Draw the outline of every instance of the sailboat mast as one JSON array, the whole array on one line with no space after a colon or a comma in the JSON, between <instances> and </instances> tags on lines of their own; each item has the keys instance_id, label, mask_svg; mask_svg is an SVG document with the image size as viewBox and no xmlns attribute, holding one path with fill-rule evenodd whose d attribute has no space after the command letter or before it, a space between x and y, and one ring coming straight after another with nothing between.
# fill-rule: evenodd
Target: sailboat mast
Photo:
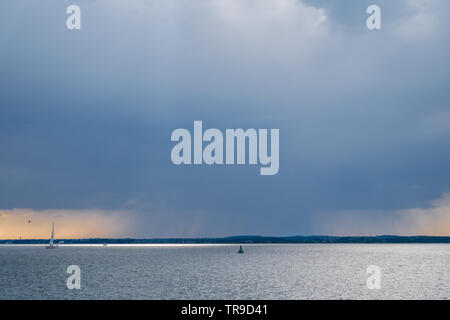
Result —
<instances>
[{"instance_id":1,"label":"sailboat mast","mask_svg":"<svg viewBox=\"0 0 450 320\"><path fill-rule=\"evenodd\" d=\"M54 223L52 220L52 232L50 242L51 245L53 245L54 239Z\"/></svg>"},{"instance_id":2,"label":"sailboat mast","mask_svg":"<svg viewBox=\"0 0 450 320\"><path fill-rule=\"evenodd\" d=\"M49 243L48 247L47 245L46 248L49 249L54 249L58 248L58 245L54 245L54 223L52 220L52 230L51 237Z\"/></svg>"}]
</instances>

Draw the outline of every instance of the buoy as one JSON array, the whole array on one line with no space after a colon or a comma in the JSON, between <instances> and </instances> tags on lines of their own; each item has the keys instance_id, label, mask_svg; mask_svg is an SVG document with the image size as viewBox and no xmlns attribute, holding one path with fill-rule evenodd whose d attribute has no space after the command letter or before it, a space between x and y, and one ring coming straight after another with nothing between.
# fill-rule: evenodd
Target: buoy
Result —
<instances>
[{"instance_id":1,"label":"buoy","mask_svg":"<svg viewBox=\"0 0 450 320\"><path fill-rule=\"evenodd\" d=\"M244 253L242 246L240 246L238 253Z\"/></svg>"}]
</instances>

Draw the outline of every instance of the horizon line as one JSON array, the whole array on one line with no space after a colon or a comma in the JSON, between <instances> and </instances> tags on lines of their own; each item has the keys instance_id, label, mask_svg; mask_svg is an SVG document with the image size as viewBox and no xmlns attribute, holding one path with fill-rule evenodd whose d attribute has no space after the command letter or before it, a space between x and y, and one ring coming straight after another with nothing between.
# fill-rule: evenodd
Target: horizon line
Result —
<instances>
[{"instance_id":1,"label":"horizon line","mask_svg":"<svg viewBox=\"0 0 450 320\"><path fill-rule=\"evenodd\" d=\"M391 234L369 235L328 235L292 235L278 236L256 235L240 235L218 236L206 236L184 237L180 236L176 237L97 237L75 238L54 238L61 241L66 240L74 241L91 240L141 240L139 241L151 240L205 240L209 239L214 240L220 240L241 238L245 238L249 239L254 238L269 238L278 239L301 238L333 238L337 239L342 238L411 238L450 238L450 235L399 235ZM0 241L46 241L50 238L0 238Z\"/></svg>"}]
</instances>

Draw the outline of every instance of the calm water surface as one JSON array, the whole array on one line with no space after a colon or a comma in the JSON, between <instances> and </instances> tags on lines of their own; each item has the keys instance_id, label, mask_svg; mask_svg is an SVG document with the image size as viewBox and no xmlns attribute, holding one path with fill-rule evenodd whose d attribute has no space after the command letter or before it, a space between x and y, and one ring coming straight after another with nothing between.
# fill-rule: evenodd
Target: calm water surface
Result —
<instances>
[{"instance_id":1,"label":"calm water surface","mask_svg":"<svg viewBox=\"0 0 450 320\"><path fill-rule=\"evenodd\" d=\"M237 254L237 245L168 246L63 246L55 250L47 250L42 246L0 245L0 299L450 299L450 244L293 244L289 245L244 245L245 254ZM381 290L368 290L366 283L368 276L366 270L369 265L377 265L382 269ZM69 290L66 286L67 275L66 270L69 265L78 265L81 269L81 290Z\"/></svg>"}]
</instances>

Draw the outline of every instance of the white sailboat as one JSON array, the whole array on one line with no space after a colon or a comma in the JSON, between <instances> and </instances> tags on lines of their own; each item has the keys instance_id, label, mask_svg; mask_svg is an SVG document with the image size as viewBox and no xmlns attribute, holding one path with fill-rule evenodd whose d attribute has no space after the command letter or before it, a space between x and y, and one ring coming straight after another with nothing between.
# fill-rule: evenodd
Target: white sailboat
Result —
<instances>
[{"instance_id":1,"label":"white sailboat","mask_svg":"<svg viewBox=\"0 0 450 320\"><path fill-rule=\"evenodd\" d=\"M52 231L50 241L48 246L45 247L48 249L54 249L58 248L58 245L55 245L54 242L54 222L52 222Z\"/></svg>"}]
</instances>

